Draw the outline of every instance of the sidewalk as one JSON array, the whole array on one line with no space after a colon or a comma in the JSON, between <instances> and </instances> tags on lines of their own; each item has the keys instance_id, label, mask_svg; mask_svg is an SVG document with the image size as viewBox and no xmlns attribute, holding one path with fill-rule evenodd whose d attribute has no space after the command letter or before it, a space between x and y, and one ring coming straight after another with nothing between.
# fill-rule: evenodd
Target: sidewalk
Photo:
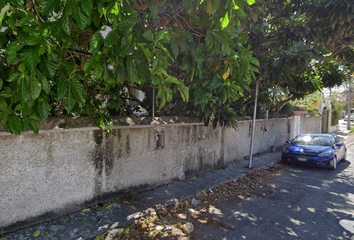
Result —
<instances>
[{"instance_id":1,"label":"sidewalk","mask_svg":"<svg viewBox=\"0 0 354 240\"><path fill-rule=\"evenodd\" d=\"M277 163L280 161L280 152L275 152L253 157L252 164L253 168L248 170L248 160L235 165L231 165L224 169L216 170L209 172L181 181L177 181L142 193L136 194L140 200L136 202L117 200L87 209L30 227L21 230L4 236L6 240L27 240L31 239L72 240L89 240L93 239L98 235L105 233L106 231L126 224L148 213L152 208L159 209L167 205L190 198L200 193L204 190L208 190L225 183L230 182L247 174Z\"/></svg>"}]
</instances>

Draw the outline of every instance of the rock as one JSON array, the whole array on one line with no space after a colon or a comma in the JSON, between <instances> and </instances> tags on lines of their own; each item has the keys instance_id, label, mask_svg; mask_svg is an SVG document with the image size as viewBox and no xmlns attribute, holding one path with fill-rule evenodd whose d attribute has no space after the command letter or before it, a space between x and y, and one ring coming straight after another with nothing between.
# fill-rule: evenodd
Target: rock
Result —
<instances>
[{"instance_id":1,"label":"rock","mask_svg":"<svg viewBox=\"0 0 354 240\"><path fill-rule=\"evenodd\" d=\"M163 226L159 225L158 226L157 225L155 229L159 231L161 231L165 228Z\"/></svg>"},{"instance_id":2,"label":"rock","mask_svg":"<svg viewBox=\"0 0 354 240\"><path fill-rule=\"evenodd\" d=\"M191 213L195 213L195 210L191 208L188 208L188 212Z\"/></svg>"},{"instance_id":3,"label":"rock","mask_svg":"<svg viewBox=\"0 0 354 240\"><path fill-rule=\"evenodd\" d=\"M194 198L193 198L191 202L192 205L196 205L200 203L200 201L199 201Z\"/></svg>"},{"instance_id":4,"label":"rock","mask_svg":"<svg viewBox=\"0 0 354 240\"><path fill-rule=\"evenodd\" d=\"M184 233L189 235L190 234L194 231L194 225L190 222L189 222L185 223L185 224L181 226L181 228Z\"/></svg>"},{"instance_id":5,"label":"rock","mask_svg":"<svg viewBox=\"0 0 354 240\"><path fill-rule=\"evenodd\" d=\"M109 230L107 235L105 239L106 240L113 240L117 234L120 234L124 232L124 228L118 228L120 229L115 229Z\"/></svg>"}]
</instances>

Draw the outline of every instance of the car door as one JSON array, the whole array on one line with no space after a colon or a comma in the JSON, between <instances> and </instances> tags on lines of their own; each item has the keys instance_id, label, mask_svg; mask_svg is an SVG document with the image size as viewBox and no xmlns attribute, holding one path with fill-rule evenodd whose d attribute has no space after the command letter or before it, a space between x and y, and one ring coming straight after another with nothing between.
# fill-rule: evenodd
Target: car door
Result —
<instances>
[{"instance_id":1,"label":"car door","mask_svg":"<svg viewBox=\"0 0 354 240\"><path fill-rule=\"evenodd\" d=\"M336 154L338 160L343 158L345 153L345 147L343 143L344 142L341 142L340 138L336 137L334 137L334 147Z\"/></svg>"}]
</instances>

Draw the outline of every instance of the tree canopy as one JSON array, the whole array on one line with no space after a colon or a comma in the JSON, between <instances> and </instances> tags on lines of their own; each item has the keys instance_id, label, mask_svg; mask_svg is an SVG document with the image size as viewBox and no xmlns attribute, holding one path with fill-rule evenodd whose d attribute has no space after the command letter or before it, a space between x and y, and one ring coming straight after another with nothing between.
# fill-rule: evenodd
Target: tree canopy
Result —
<instances>
[{"instance_id":1,"label":"tree canopy","mask_svg":"<svg viewBox=\"0 0 354 240\"><path fill-rule=\"evenodd\" d=\"M250 45L254 51L254 55L260 62L260 72L257 77L261 85L261 99L268 109L276 111L288 101L300 98L326 87L330 88L342 84L353 71L353 41L354 32L352 27L354 23L354 5L352 1L337 0L299 1L264 1L260 0L248 9L248 14L253 20L246 28Z\"/></svg>"},{"instance_id":2,"label":"tree canopy","mask_svg":"<svg viewBox=\"0 0 354 240\"><path fill-rule=\"evenodd\" d=\"M22 130L30 129L38 133L38 123L51 116L72 115L83 115L92 116L101 128L110 122L110 115L131 116L143 108L148 116L152 115L152 104L156 103L156 115L181 114L197 117L206 124L236 127L238 113L246 113L253 99L253 84L258 81L261 87L261 96L264 107L270 109L282 100L298 98L321 88L341 84L346 70L352 68L354 2L341 0L319 0L315 1L277 0L176 0L170 1L140 0L6 0L0 2L0 122L9 133L20 134ZM138 98L137 90L144 92L144 99Z\"/></svg>"}]
</instances>

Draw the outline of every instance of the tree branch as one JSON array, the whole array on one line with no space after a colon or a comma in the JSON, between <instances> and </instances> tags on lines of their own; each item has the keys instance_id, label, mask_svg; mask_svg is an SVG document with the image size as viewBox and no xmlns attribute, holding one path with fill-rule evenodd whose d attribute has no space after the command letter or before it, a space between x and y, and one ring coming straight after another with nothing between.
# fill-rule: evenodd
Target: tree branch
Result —
<instances>
[{"instance_id":1,"label":"tree branch","mask_svg":"<svg viewBox=\"0 0 354 240\"><path fill-rule=\"evenodd\" d=\"M60 107L54 114L55 117L59 116L61 112L65 109L65 104L64 106L65 100L65 98L64 98L61 103Z\"/></svg>"}]
</instances>

